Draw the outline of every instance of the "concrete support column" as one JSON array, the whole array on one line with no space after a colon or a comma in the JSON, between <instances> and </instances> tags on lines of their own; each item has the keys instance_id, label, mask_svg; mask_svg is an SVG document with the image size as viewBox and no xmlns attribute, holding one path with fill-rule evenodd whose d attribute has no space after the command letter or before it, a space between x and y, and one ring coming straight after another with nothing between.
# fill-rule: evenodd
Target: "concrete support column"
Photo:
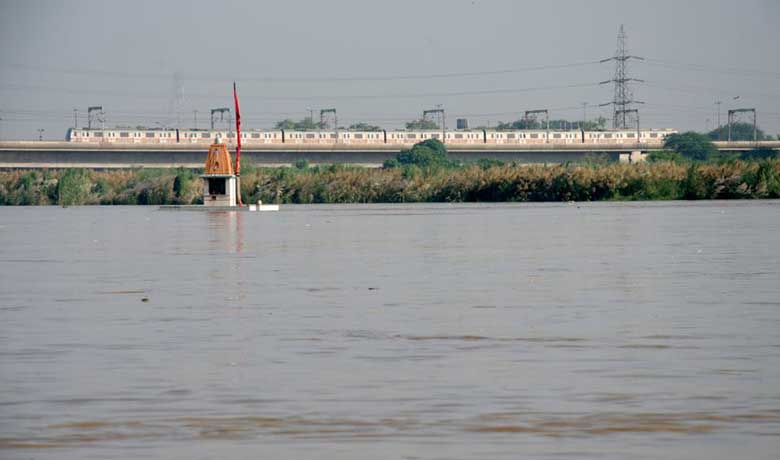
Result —
<instances>
[{"instance_id":1,"label":"concrete support column","mask_svg":"<svg viewBox=\"0 0 780 460\"><path fill-rule=\"evenodd\" d=\"M646 160L647 154L646 154L641 151L632 151L629 157L629 162L631 163L635 163L642 162Z\"/></svg>"}]
</instances>

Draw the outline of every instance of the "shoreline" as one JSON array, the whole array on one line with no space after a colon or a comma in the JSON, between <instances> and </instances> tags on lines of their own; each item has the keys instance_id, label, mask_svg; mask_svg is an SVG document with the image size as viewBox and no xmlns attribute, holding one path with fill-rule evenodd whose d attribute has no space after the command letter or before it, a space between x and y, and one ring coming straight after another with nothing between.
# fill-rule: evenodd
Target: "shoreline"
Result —
<instances>
[{"instance_id":1,"label":"shoreline","mask_svg":"<svg viewBox=\"0 0 780 460\"><path fill-rule=\"evenodd\" d=\"M282 168L246 168L241 177L243 202L252 203L258 200L271 204L424 203L442 202L463 203L492 202L558 202L780 199L780 159L740 160L719 163L677 163L667 161L637 164L613 164L518 165L488 163L451 167L429 167L367 168L337 165L311 167L305 164ZM201 183L197 171L182 169L168 170L160 169L105 170L70 169L66 170L22 170L0 171L0 205L187 205L200 203Z\"/></svg>"}]
</instances>

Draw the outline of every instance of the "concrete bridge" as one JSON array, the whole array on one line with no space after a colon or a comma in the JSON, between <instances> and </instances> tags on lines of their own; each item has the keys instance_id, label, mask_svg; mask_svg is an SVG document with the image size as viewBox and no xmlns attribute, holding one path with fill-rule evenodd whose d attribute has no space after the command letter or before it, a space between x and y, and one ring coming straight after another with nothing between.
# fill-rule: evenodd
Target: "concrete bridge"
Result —
<instances>
[{"instance_id":1,"label":"concrete bridge","mask_svg":"<svg viewBox=\"0 0 780 460\"><path fill-rule=\"evenodd\" d=\"M202 168L208 148L198 145L119 145L113 144L95 145L42 141L9 141L0 143L0 168L71 168L76 167L105 169L142 167L153 168ZM489 159L529 164L540 163L554 163L583 161L592 158L602 158L612 161L642 161L648 151L659 150L659 146L642 144L609 145L588 144L493 145L487 144L469 145L447 145L450 157L457 160L470 161ZM363 146L348 145L334 146L310 146L277 145L258 147L243 147L242 152L242 162L262 166L287 166L304 159L311 164L350 164L377 167L409 146L393 145ZM757 142L714 142L720 151L748 151L758 146L780 150L780 141Z\"/></svg>"}]
</instances>

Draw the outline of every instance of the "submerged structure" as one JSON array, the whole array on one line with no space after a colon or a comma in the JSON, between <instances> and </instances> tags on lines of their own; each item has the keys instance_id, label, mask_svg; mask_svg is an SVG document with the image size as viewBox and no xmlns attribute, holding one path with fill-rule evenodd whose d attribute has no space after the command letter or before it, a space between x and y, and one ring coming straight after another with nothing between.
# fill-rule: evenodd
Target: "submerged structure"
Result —
<instances>
[{"instance_id":1,"label":"submerged structure","mask_svg":"<svg viewBox=\"0 0 780 460\"><path fill-rule=\"evenodd\" d=\"M216 136L214 142L209 148L204 168L204 173L200 176L203 180L203 206L191 205L182 206L178 205L168 206L161 206L161 209L176 209L209 210L219 211L224 210L269 211L279 211L279 205L263 205L261 201L245 207L242 201L240 191L240 165L241 143L240 113L236 86L234 82L234 96L236 120L237 142L235 162L235 168L226 144L222 143L220 136Z\"/></svg>"},{"instance_id":2,"label":"submerged structure","mask_svg":"<svg viewBox=\"0 0 780 460\"><path fill-rule=\"evenodd\" d=\"M226 145L222 143L218 136L210 147L204 168L203 181L203 204L207 207L234 207L238 205L237 194L237 176L234 172L229 152Z\"/></svg>"}]
</instances>

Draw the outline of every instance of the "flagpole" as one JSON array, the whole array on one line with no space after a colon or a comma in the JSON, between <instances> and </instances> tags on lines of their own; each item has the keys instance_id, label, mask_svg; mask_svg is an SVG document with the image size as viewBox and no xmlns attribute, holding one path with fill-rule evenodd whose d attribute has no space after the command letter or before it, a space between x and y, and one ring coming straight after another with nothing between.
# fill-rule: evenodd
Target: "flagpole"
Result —
<instances>
[{"instance_id":1,"label":"flagpole","mask_svg":"<svg viewBox=\"0 0 780 460\"><path fill-rule=\"evenodd\" d=\"M234 81L233 85L236 120L237 143L235 167L236 181L236 187L237 201L239 206L243 206L241 195L240 178L240 165L241 143L240 117L239 103L237 93L236 84Z\"/></svg>"}]
</instances>

